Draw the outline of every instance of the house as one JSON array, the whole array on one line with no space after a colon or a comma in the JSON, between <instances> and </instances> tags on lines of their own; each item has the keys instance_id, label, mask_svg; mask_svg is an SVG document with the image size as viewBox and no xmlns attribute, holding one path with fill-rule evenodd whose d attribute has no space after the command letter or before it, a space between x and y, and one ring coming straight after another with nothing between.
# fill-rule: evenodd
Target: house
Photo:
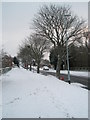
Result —
<instances>
[{"instance_id":1,"label":"house","mask_svg":"<svg viewBox=\"0 0 90 120\"><path fill-rule=\"evenodd\" d=\"M2 57L2 68L8 67L12 67L12 61L13 61L11 56L5 55Z\"/></svg>"}]
</instances>

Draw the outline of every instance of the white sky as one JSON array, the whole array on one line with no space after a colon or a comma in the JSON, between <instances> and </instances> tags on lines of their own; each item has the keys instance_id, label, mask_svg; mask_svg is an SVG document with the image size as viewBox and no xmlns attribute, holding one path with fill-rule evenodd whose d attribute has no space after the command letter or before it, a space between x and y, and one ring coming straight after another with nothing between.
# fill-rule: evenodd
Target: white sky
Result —
<instances>
[{"instance_id":1,"label":"white sky","mask_svg":"<svg viewBox=\"0 0 90 120\"><path fill-rule=\"evenodd\" d=\"M43 2L24 2L26 1L22 2L5 2L7 1L11 1L9 0L3 0L2 5L2 12L0 9L0 13L2 13L2 22L3 20L2 24L1 22L0 20L0 27L1 28L1 25L2 25L2 31L1 29L0 30L0 32L1 33L1 30L2 32L2 36L0 35L0 45L1 43L1 38L2 38L2 46L4 50L8 53L13 56L15 56L18 51L19 45L20 44L21 44L24 39L25 38L30 34L32 30L30 28L31 24L32 26L32 21L34 17L35 13L36 15L38 10L39 9L41 5L42 7ZM72 6L72 11L80 17L82 17L86 20L88 20L88 2L66 2L66 4L68 4ZM58 2L58 6L60 3L60 5L64 3L62 2ZM1 9L1 5L0 3L0 7ZM48 4L47 2L46 4Z\"/></svg>"}]
</instances>

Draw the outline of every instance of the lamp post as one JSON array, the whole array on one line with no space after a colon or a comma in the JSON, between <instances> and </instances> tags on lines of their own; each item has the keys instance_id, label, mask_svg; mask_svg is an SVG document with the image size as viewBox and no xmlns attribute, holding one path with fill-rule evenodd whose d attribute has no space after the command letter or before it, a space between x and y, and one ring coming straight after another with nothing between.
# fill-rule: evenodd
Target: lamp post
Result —
<instances>
[{"instance_id":1,"label":"lamp post","mask_svg":"<svg viewBox=\"0 0 90 120\"><path fill-rule=\"evenodd\" d=\"M69 54L68 49L68 45L67 34L66 37L66 44L67 56L67 63L68 75L68 83L70 84L71 83L70 78L70 72L69 68L70 70L69 65Z\"/></svg>"},{"instance_id":2,"label":"lamp post","mask_svg":"<svg viewBox=\"0 0 90 120\"><path fill-rule=\"evenodd\" d=\"M70 84L71 83L70 76L70 72L69 68L70 70L69 65L69 55L68 48L68 44L67 33L66 34L66 45L67 57L67 64L68 76L68 83ZM66 17L70 16L72 15L63 15ZM65 19L65 21L66 21L66 20Z\"/></svg>"}]
</instances>

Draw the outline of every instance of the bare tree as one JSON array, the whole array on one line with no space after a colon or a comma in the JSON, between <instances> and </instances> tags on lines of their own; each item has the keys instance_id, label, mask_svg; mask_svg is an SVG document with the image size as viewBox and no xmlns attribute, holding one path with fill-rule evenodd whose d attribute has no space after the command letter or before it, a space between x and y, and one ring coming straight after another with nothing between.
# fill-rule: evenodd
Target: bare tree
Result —
<instances>
[{"instance_id":1,"label":"bare tree","mask_svg":"<svg viewBox=\"0 0 90 120\"><path fill-rule=\"evenodd\" d=\"M90 72L90 61L89 63L90 59L90 30L88 28L86 32L85 30L84 37L86 38L85 41L85 46L87 49L87 53L85 54L88 54L88 69Z\"/></svg>"},{"instance_id":2,"label":"bare tree","mask_svg":"<svg viewBox=\"0 0 90 120\"><path fill-rule=\"evenodd\" d=\"M89 32L87 28L87 31L84 32L83 37L85 37L85 45L88 51L90 47L90 30Z\"/></svg>"},{"instance_id":3,"label":"bare tree","mask_svg":"<svg viewBox=\"0 0 90 120\"><path fill-rule=\"evenodd\" d=\"M54 47L57 47L58 51L58 61L57 66L56 75L59 79L60 75L60 69L62 58L63 54L64 56L65 49L64 49L66 45L66 41L68 40L68 45L73 44L71 43L78 41L76 42L80 42L80 40L82 36L83 30L85 26L84 25L85 21L81 19L81 20L75 15L73 15L69 6L58 6L54 5L46 6L46 5L42 7L35 18L34 19L34 24L37 35L38 34L47 38L47 40L49 40L52 44L53 42Z\"/></svg>"},{"instance_id":4,"label":"bare tree","mask_svg":"<svg viewBox=\"0 0 90 120\"><path fill-rule=\"evenodd\" d=\"M28 39L25 39L25 41L21 47L20 45L19 54L18 52L18 57L22 59L23 63L25 63L25 62L29 64L30 66L30 71L31 69L32 62L34 59L37 64L37 73L41 72L39 71L41 59L43 58L44 54L47 50L48 48L49 50L49 43L46 39L46 38L41 36L34 33L35 34L29 35L31 36L26 38Z\"/></svg>"},{"instance_id":5,"label":"bare tree","mask_svg":"<svg viewBox=\"0 0 90 120\"><path fill-rule=\"evenodd\" d=\"M34 35L30 35L32 36L27 39L29 40L28 45L30 46L31 50L32 58L36 61L37 65L37 73L41 72L39 71L41 59L43 58L44 54L47 50L49 48L49 44L47 40L45 40L47 39L39 35L35 34L32 34Z\"/></svg>"}]
</instances>

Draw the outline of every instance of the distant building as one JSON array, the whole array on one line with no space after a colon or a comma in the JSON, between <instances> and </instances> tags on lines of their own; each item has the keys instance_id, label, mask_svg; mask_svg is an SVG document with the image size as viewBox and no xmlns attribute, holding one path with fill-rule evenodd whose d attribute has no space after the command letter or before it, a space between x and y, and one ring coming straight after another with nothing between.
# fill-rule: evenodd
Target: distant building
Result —
<instances>
[{"instance_id":1,"label":"distant building","mask_svg":"<svg viewBox=\"0 0 90 120\"><path fill-rule=\"evenodd\" d=\"M12 67L12 57L7 55L6 55L2 57L2 68L8 67Z\"/></svg>"}]
</instances>

